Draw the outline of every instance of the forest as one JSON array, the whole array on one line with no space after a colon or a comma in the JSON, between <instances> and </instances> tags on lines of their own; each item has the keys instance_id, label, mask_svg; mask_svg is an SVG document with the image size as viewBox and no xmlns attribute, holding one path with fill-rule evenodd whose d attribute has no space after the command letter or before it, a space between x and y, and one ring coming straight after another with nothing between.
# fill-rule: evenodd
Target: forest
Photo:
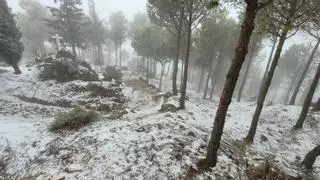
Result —
<instances>
[{"instance_id":1,"label":"forest","mask_svg":"<svg viewBox=\"0 0 320 180\"><path fill-rule=\"evenodd\" d=\"M318 84L320 77L320 0L138 0L134 3L106 0L0 0L0 180L20 180L105 179L191 179L282 180L320 180L320 90Z\"/></svg>"}]
</instances>

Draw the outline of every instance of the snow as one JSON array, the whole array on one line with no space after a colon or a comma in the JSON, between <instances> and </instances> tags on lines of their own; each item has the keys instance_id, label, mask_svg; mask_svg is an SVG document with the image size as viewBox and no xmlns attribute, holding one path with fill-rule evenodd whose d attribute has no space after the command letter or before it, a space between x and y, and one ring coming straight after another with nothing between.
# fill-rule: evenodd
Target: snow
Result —
<instances>
[{"instance_id":1,"label":"snow","mask_svg":"<svg viewBox=\"0 0 320 180\"><path fill-rule=\"evenodd\" d=\"M126 105L128 113L118 120L111 120L104 117L101 120L79 130L57 134L48 131L48 126L53 120L56 113L69 109L57 106L49 106L25 102L17 98L16 95L34 96L51 101L58 99L67 99L71 100L87 97L80 94L74 95L67 91L70 84L87 85L84 81L76 81L57 85L54 81L42 82L38 81L36 68L22 68L23 74L18 76L13 75L11 69L0 68L7 71L0 74L0 148L7 139L15 155L9 165L8 174L18 178L28 174L34 175L39 179L44 179L49 176L64 176L69 179L175 179L186 176L188 169L195 166L196 161L205 156L206 145L209 138L218 101L217 96L211 101L202 101L202 95L191 90L187 93L190 100L186 102L186 110L182 110L175 113L158 113L164 99L155 100L151 97L155 95L152 91L147 90L136 82L132 83L124 83L123 93L128 100ZM319 143L319 113L311 113L303 129L297 132L291 130L300 113L301 107L294 106L274 105L265 107L262 113L254 144L246 148L245 157L252 163L257 163L266 158L271 158L289 174L296 174L301 173L298 165L306 153ZM234 179L239 179L239 168L233 158L243 153L228 148L234 146L246 136L255 106L255 102L244 102L240 103L232 102L227 116L221 148L219 152L219 164L211 171L197 175L197 179L218 179L223 175L227 175ZM83 168L81 172L68 173L64 170L72 164L77 164ZM320 178L320 162L316 161L314 173L315 177ZM170 103L178 105L177 98L171 98ZM127 71L126 79L139 79L135 76L130 76ZM266 136L269 140L261 141L261 135ZM169 88L169 83L164 83L165 88ZM150 80L156 84L159 83L155 80ZM107 82L102 86L108 86Z\"/></svg>"}]
</instances>

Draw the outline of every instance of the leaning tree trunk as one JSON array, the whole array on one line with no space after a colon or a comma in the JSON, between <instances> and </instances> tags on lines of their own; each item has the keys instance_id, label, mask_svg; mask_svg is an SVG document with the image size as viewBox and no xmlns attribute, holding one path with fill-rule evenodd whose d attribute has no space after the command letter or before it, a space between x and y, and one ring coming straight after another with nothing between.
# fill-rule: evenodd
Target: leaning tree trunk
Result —
<instances>
[{"instance_id":1,"label":"leaning tree trunk","mask_svg":"<svg viewBox=\"0 0 320 180\"><path fill-rule=\"evenodd\" d=\"M177 95L178 94L177 85L177 76L179 60L180 53L181 37L182 28L183 20L184 8L181 12L180 16L178 29L177 34L177 39L176 56L174 62L172 78L172 87L173 95Z\"/></svg>"},{"instance_id":2,"label":"leaning tree trunk","mask_svg":"<svg viewBox=\"0 0 320 180\"><path fill-rule=\"evenodd\" d=\"M259 93L258 96L261 93L263 85L265 82L269 69L270 65L272 61L273 54L277 43L277 37L274 37L273 41L273 45L270 53L268 61L265 72L264 73L260 86L258 93Z\"/></svg>"},{"instance_id":3,"label":"leaning tree trunk","mask_svg":"<svg viewBox=\"0 0 320 180\"><path fill-rule=\"evenodd\" d=\"M317 146L312 150L308 153L307 154L304 159L302 163L302 164L306 169L311 170L312 170L313 166L314 163L317 157L320 156L320 145Z\"/></svg>"},{"instance_id":4,"label":"leaning tree trunk","mask_svg":"<svg viewBox=\"0 0 320 180\"><path fill-rule=\"evenodd\" d=\"M255 136L258 123L262 110L264 103L266 97L276 68L281 54L284 43L286 39L287 34L289 29L287 28L285 28L281 35L277 49L275 53L275 55L271 64L271 66L266 79L264 83L257 99L257 106L253 115L252 121L251 124L248 134L246 137L246 142L251 143L253 142ZM290 25L290 23L287 23L287 25ZM286 26L284 27L288 27L290 26Z\"/></svg>"},{"instance_id":5,"label":"leaning tree trunk","mask_svg":"<svg viewBox=\"0 0 320 180\"><path fill-rule=\"evenodd\" d=\"M204 70L199 69L201 70L201 75L198 87L197 93L200 93L202 85L204 74Z\"/></svg>"},{"instance_id":6,"label":"leaning tree trunk","mask_svg":"<svg viewBox=\"0 0 320 180\"><path fill-rule=\"evenodd\" d=\"M237 98L237 102L240 102L241 100L242 93L247 80L248 73L249 73L253 58L254 52L253 53L254 49L255 48L252 48L252 52L250 52L249 60L248 63L243 79L241 83Z\"/></svg>"},{"instance_id":7,"label":"leaning tree trunk","mask_svg":"<svg viewBox=\"0 0 320 180\"><path fill-rule=\"evenodd\" d=\"M12 66L15 72L13 73L16 74L21 74L22 73L17 63L13 64Z\"/></svg>"},{"instance_id":8,"label":"leaning tree trunk","mask_svg":"<svg viewBox=\"0 0 320 180\"><path fill-rule=\"evenodd\" d=\"M185 54L184 67L184 74L181 88L180 93L181 91L180 104L180 109L185 109L185 105L186 91L187 86L188 70L189 61L190 53L191 40L192 32L192 26L191 22L190 22L189 22L187 32L187 41ZM192 14L193 13L189 12L189 18L188 16L189 21L191 21L192 19Z\"/></svg>"},{"instance_id":9,"label":"leaning tree trunk","mask_svg":"<svg viewBox=\"0 0 320 180\"><path fill-rule=\"evenodd\" d=\"M209 82L212 71L213 61L212 63L211 61L210 65L207 78L206 81L205 89L203 97L203 100L205 100L207 96ZM212 61L212 59L210 60Z\"/></svg>"},{"instance_id":10,"label":"leaning tree trunk","mask_svg":"<svg viewBox=\"0 0 320 180\"><path fill-rule=\"evenodd\" d=\"M311 104L314 93L317 87L318 82L320 77L320 65L319 63L317 70L317 71L314 77L311 85L306 98L300 115L299 118L294 127L294 129L300 129L302 128L309 110L309 108Z\"/></svg>"},{"instance_id":11,"label":"leaning tree trunk","mask_svg":"<svg viewBox=\"0 0 320 180\"><path fill-rule=\"evenodd\" d=\"M305 68L304 69L304 70L299 80L292 96L290 101L290 105L294 105L299 91L307 73L312 61L313 61L315 55L318 48L320 44L320 38L319 38L316 45L315 46L309 58Z\"/></svg>"},{"instance_id":12,"label":"leaning tree trunk","mask_svg":"<svg viewBox=\"0 0 320 180\"><path fill-rule=\"evenodd\" d=\"M239 73L244 62L248 51L248 46L253 30L255 26L254 22L256 17L258 6L257 0L253 0L247 4L245 15L242 24L239 38L237 47L228 72L220 100L219 105L217 109L212 132L207 149L206 159L204 160L205 166L211 167L216 166L217 160L217 152L219 148L225 122L226 115L229 106L231 102L233 93L239 76ZM202 164L199 161L198 165Z\"/></svg>"}]
</instances>

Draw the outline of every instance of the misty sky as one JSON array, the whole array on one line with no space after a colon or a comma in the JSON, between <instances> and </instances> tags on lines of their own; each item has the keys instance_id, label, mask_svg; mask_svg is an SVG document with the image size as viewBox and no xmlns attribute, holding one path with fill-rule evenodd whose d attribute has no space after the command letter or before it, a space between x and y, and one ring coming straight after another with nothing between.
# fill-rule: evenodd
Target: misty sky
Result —
<instances>
[{"instance_id":1,"label":"misty sky","mask_svg":"<svg viewBox=\"0 0 320 180\"><path fill-rule=\"evenodd\" d=\"M146 4L147 0L95 0L96 8L96 10L99 16L107 21L110 14L114 12L121 11L123 12L129 21L132 21L133 17L133 15L139 12L146 12ZM284 49L288 49L287 48L294 43L305 43L310 42L311 38L307 36L293 36L295 37L289 39L284 45ZM16 12L20 10L19 5L19 1L21 0L8 0L8 5L12 8L14 12ZM40 2L45 6L54 6L53 0L37 0ZM264 49L261 53L267 55L270 50L271 45L269 43L265 44ZM86 14L88 14L88 0L82 0L83 6L83 8ZM231 13L230 15L233 17L237 17L237 14ZM128 48L130 48L129 46L128 44Z\"/></svg>"},{"instance_id":2,"label":"misty sky","mask_svg":"<svg viewBox=\"0 0 320 180\"><path fill-rule=\"evenodd\" d=\"M122 11L126 16L129 20L132 20L133 15L139 12L145 12L146 10L146 1L148 0L95 0L96 5L96 9L100 17L101 17L106 20L108 20L109 15L113 12L120 11ZM15 12L20 10L19 5L19 1L21 0L8 0L9 5L13 10ZM44 5L46 6L50 6L54 5L53 0L37 0L40 2ZM87 3L88 5L88 0L82 0L83 4L83 9L84 9L87 14L88 12L88 8Z\"/></svg>"}]
</instances>

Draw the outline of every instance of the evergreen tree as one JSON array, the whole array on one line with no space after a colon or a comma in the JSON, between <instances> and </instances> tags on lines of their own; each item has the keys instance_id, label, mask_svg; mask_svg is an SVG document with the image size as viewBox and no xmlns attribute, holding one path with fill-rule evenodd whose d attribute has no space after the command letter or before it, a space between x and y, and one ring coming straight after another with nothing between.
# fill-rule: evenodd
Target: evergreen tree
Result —
<instances>
[{"instance_id":1,"label":"evergreen tree","mask_svg":"<svg viewBox=\"0 0 320 180\"><path fill-rule=\"evenodd\" d=\"M0 60L4 60L6 63L14 68L15 74L21 74L21 70L19 68L18 63L21 59L24 48L23 44L20 40L22 35L16 25L16 22L10 8L8 7L7 2L6 0L0 0L0 50L1 48L0 55Z\"/></svg>"},{"instance_id":2,"label":"evergreen tree","mask_svg":"<svg viewBox=\"0 0 320 180\"><path fill-rule=\"evenodd\" d=\"M49 7L51 14L52 12L53 19L47 19L48 25L54 29L63 37L63 41L72 47L72 52L76 57L76 47L84 47L86 43L88 34L90 30L89 26L90 22L89 18L85 16L82 9L78 7L82 4L80 0L55 0L55 3L59 3L59 8Z\"/></svg>"},{"instance_id":3,"label":"evergreen tree","mask_svg":"<svg viewBox=\"0 0 320 180\"><path fill-rule=\"evenodd\" d=\"M110 37L114 43L115 48L116 64L117 66L118 64L118 59L120 68L122 66L121 49L123 44L127 38L128 31L127 20L121 11L120 11L110 15L109 19L110 31Z\"/></svg>"}]
</instances>

